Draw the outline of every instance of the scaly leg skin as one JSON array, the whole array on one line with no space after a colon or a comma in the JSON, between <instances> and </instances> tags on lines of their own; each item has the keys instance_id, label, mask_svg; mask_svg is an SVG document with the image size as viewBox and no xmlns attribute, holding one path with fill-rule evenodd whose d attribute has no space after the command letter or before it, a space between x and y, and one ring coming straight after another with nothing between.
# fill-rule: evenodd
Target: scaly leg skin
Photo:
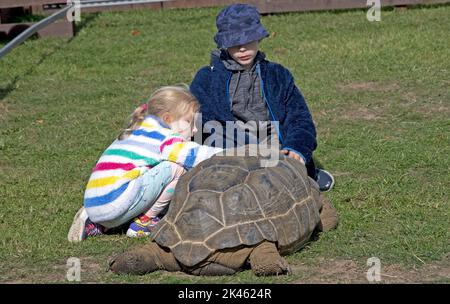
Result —
<instances>
[{"instance_id":1,"label":"scaly leg skin","mask_svg":"<svg viewBox=\"0 0 450 304\"><path fill-rule=\"evenodd\" d=\"M321 231L326 232L336 228L338 224L339 220L338 219L337 211L333 205L331 203L325 196L321 194L320 200L321 198L323 206L320 213L321 225Z\"/></svg>"},{"instance_id":2,"label":"scaly leg skin","mask_svg":"<svg viewBox=\"0 0 450 304\"><path fill-rule=\"evenodd\" d=\"M255 275L260 276L266 276L284 274L290 274L291 270L289 265L285 259L280 255L276 246L273 242L264 241L256 247L254 249L250 255L249 262L250 260L251 268Z\"/></svg>"},{"instance_id":3,"label":"scaly leg skin","mask_svg":"<svg viewBox=\"0 0 450 304\"><path fill-rule=\"evenodd\" d=\"M128 274L141 275L152 272L157 270L180 271L181 269L173 254L166 248L161 247L153 242L150 244L132 249L111 259L109 262L109 270L118 274Z\"/></svg>"}]
</instances>

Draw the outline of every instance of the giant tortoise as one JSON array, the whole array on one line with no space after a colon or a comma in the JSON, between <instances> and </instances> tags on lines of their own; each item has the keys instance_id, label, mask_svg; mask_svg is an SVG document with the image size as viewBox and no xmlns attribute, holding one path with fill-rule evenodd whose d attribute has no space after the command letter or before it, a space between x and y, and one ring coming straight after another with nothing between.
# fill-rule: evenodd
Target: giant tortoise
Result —
<instances>
[{"instance_id":1,"label":"giant tortoise","mask_svg":"<svg viewBox=\"0 0 450 304\"><path fill-rule=\"evenodd\" d=\"M180 271L196 275L225 275L232 274L249 266L256 275L266 275L285 274L290 272L290 267L282 256L298 250L310 240L314 232L326 231L333 228L337 225L336 209L319 192L318 185L308 176L304 165L281 154L277 166L263 167L261 157L215 156L203 162L187 173L179 180L175 194L166 215L155 228L148 244L128 251L109 260L109 269L116 273L143 274L157 270Z\"/></svg>"}]
</instances>

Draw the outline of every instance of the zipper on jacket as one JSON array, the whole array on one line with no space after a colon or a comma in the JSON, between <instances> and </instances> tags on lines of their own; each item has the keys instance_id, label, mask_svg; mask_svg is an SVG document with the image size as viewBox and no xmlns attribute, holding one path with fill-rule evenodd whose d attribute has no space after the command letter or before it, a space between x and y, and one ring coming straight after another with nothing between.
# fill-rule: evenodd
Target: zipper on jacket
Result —
<instances>
[{"instance_id":1,"label":"zipper on jacket","mask_svg":"<svg viewBox=\"0 0 450 304\"><path fill-rule=\"evenodd\" d=\"M232 103L229 93L229 87L231 80L232 77L232 73L230 73L229 77L226 84L226 98L227 102L229 105L230 113L232 113Z\"/></svg>"},{"instance_id":2,"label":"zipper on jacket","mask_svg":"<svg viewBox=\"0 0 450 304\"><path fill-rule=\"evenodd\" d=\"M261 75L260 66L261 65L257 64L257 72L260 78L261 87L262 95L263 99L268 107L270 113L272 118L272 121L276 121L275 117L269 104L265 94L264 86L264 82ZM277 131L280 144L281 144L283 140L279 129L276 125L275 127Z\"/></svg>"}]
</instances>

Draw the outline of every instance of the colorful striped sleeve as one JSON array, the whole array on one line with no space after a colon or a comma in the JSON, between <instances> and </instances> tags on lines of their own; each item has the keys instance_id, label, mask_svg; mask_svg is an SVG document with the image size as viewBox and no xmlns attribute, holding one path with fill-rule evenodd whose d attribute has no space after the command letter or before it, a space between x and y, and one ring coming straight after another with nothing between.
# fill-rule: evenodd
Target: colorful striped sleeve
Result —
<instances>
[{"instance_id":1,"label":"colorful striped sleeve","mask_svg":"<svg viewBox=\"0 0 450 304\"><path fill-rule=\"evenodd\" d=\"M162 158L169 161L177 163L188 169L192 168L201 162L211 157L215 154L220 152L223 150L220 148L216 148L198 144L192 141L186 141L181 137L169 137L161 143L161 148Z\"/></svg>"}]
</instances>

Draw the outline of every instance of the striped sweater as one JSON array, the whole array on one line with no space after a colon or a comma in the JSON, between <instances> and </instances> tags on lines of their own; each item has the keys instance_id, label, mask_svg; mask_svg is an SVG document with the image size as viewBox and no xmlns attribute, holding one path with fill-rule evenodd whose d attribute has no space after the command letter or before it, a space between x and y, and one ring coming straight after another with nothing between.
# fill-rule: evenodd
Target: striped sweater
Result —
<instances>
[{"instance_id":1,"label":"striped sweater","mask_svg":"<svg viewBox=\"0 0 450 304\"><path fill-rule=\"evenodd\" d=\"M113 220L127 212L141 188L141 179L137 179L148 170L163 161L169 161L177 163L188 169L192 168L202 161L223 150L221 149L200 145L191 141L187 141L156 116L148 115L139 128L135 130L125 140L115 140L104 152L94 168L87 185L84 197L84 206L92 222L101 222Z\"/></svg>"}]
</instances>

